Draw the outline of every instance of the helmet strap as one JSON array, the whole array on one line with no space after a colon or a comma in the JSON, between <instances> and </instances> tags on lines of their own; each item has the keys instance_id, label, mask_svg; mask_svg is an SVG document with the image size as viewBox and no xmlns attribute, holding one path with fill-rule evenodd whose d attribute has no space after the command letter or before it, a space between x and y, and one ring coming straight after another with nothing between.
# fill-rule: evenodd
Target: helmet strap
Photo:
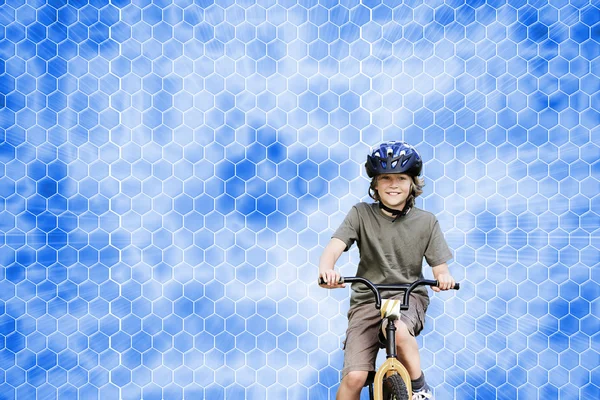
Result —
<instances>
[{"instance_id":1,"label":"helmet strap","mask_svg":"<svg viewBox=\"0 0 600 400\"><path fill-rule=\"evenodd\" d=\"M379 208L384 210L390 213L395 216L394 220L392 221L396 221L399 217L405 216L411 209L407 202L403 208L404 209L400 210L393 209L383 204L383 202L379 201Z\"/></svg>"}]
</instances>

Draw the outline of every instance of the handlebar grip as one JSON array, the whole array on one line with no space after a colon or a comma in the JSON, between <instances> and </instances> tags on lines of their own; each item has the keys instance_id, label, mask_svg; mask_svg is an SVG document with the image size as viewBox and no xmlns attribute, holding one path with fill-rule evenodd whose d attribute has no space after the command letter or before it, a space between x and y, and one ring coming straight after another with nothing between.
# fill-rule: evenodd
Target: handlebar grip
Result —
<instances>
[{"instance_id":1,"label":"handlebar grip","mask_svg":"<svg viewBox=\"0 0 600 400\"><path fill-rule=\"evenodd\" d=\"M318 285L322 285L326 284L324 279L321 277L319 277ZM339 281L338 279L338 284L343 284L344 282L344 278L342 277L340 277Z\"/></svg>"},{"instance_id":2,"label":"handlebar grip","mask_svg":"<svg viewBox=\"0 0 600 400\"><path fill-rule=\"evenodd\" d=\"M460 283L455 283L454 287L451 289L458 290L460 289ZM435 286L439 286L439 282L435 281L436 282Z\"/></svg>"}]
</instances>

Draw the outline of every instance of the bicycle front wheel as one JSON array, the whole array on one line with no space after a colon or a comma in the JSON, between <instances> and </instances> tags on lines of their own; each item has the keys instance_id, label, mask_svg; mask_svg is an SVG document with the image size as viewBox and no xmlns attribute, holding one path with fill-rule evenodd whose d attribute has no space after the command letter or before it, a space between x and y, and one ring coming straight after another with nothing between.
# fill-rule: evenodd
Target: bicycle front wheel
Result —
<instances>
[{"instance_id":1,"label":"bicycle front wheel","mask_svg":"<svg viewBox=\"0 0 600 400\"><path fill-rule=\"evenodd\" d=\"M399 374L393 374L383 380L383 395L384 400L409 400L408 390L406 384L402 378Z\"/></svg>"}]
</instances>

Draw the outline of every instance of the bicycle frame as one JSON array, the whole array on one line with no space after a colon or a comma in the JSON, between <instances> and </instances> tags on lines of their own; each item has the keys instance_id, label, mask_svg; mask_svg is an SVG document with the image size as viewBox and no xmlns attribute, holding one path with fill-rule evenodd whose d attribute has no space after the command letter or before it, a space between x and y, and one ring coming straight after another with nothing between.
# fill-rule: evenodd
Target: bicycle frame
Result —
<instances>
[{"instance_id":1,"label":"bicycle frame","mask_svg":"<svg viewBox=\"0 0 600 400\"><path fill-rule=\"evenodd\" d=\"M388 323L386 329L386 360L378 369L373 380L374 394L370 387L369 393L373 400L383 400L383 380L390 375L395 373L399 374L406 385L408 394L408 398L412 398L412 389L410 376L407 370L397 358L396 349L396 327L394 322L399 318L393 314L388 316ZM410 294L416 288L420 286L438 286L438 280L420 280L416 281L411 284L374 284L370 281L361 277L341 277L339 283L361 283L368 287L373 293L375 298L375 305L376 309L381 310L382 302L380 290L396 291L403 292L402 302L400 305L400 310L408 310ZM461 287L457 282L453 288L457 290ZM322 284L323 281L321 277L318 283Z\"/></svg>"}]
</instances>

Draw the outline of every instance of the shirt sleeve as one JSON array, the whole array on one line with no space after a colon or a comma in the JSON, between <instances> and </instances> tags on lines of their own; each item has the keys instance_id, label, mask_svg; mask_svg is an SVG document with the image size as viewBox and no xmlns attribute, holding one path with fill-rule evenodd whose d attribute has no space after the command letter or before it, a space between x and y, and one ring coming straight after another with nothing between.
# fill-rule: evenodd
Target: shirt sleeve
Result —
<instances>
[{"instance_id":1,"label":"shirt sleeve","mask_svg":"<svg viewBox=\"0 0 600 400\"><path fill-rule=\"evenodd\" d=\"M452 253L447 244L440 227L438 220L435 218L429 242L425 251L425 258L428 264L432 267L442 264L452 259Z\"/></svg>"},{"instance_id":2,"label":"shirt sleeve","mask_svg":"<svg viewBox=\"0 0 600 400\"><path fill-rule=\"evenodd\" d=\"M353 206L346 216L344 220L332 236L332 238L336 238L343 241L346 245L345 251L349 250L353 243L359 240L359 217L357 207Z\"/></svg>"}]
</instances>

